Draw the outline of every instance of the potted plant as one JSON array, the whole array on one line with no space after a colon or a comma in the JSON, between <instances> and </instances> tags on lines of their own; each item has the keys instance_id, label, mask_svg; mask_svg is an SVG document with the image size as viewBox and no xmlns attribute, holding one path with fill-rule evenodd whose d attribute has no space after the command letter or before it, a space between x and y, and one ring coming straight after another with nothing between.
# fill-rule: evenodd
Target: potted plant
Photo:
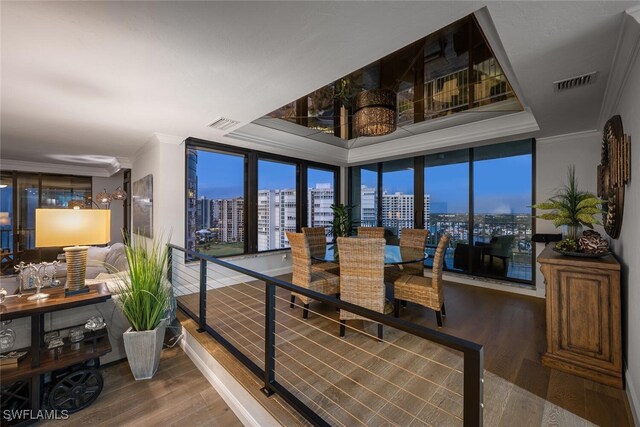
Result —
<instances>
[{"instance_id":1,"label":"potted plant","mask_svg":"<svg viewBox=\"0 0 640 427\"><path fill-rule=\"evenodd\" d=\"M575 166L570 166L568 170L568 183L562 186L555 195L545 202L531 206L537 209L552 211L534 217L552 221L555 227L563 226L563 239L568 239L577 240L583 225L592 229L594 224L601 224L595 215L603 214L601 207L604 202L595 195L588 192L579 191L575 174Z\"/></svg>"},{"instance_id":2,"label":"potted plant","mask_svg":"<svg viewBox=\"0 0 640 427\"><path fill-rule=\"evenodd\" d=\"M341 204L332 204L331 207L333 214L332 231L334 242L336 242L338 237L347 237L352 234L354 227L354 223L351 216L353 208L352 206Z\"/></svg>"},{"instance_id":3,"label":"potted plant","mask_svg":"<svg viewBox=\"0 0 640 427\"><path fill-rule=\"evenodd\" d=\"M115 301L129 322L131 326L123 335L125 349L130 368L136 380L152 378L158 368L165 334L167 313L170 307L171 286L166 277L168 261L168 251L167 246L156 239L150 245L145 238L138 238L132 243L125 237L125 253L129 266L129 274L120 278L117 283L119 294Z\"/></svg>"}]
</instances>

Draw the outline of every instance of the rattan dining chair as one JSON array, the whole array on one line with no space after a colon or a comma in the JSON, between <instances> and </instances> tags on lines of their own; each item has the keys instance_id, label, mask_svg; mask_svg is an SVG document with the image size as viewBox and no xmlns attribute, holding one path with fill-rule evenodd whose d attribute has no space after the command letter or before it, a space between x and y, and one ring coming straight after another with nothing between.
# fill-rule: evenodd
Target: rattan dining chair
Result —
<instances>
[{"instance_id":1,"label":"rattan dining chair","mask_svg":"<svg viewBox=\"0 0 640 427\"><path fill-rule=\"evenodd\" d=\"M357 227L357 237L374 238L384 238L385 234L385 229L382 227Z\"/></svg>"},{"instance_id":2,"label":"rattan dining chair","mask_svg":"<svg viewBox=\"0 0 640 427\"><path fill-rule=\"evenodd\" d=\"M292 283L298 286L328 295L333 294L338 294L340 291L340 277L325 271L312 271L310 248L307 237L301 233L295 233L287 232L286 235L291 247L292 261L293 266ZM295 298L299 297L304 306L303 311L303 318L308 319L309 304L311 299L306 296L293 292L292 291L290 308L294 308Z\"/></svg>"},{"instance_id":3,"label":"rattan dining chair","mask_svg":"<svg viewBox=\"0 0 640 427\"><path fill-rule=\"evenodd\" d=\"M394 295L395 317L399 317L400 301L409 301L432 309L436 312L436 316L438 327L442 327L442 315L446 316L442 278L442 272L444 259L450 238L448 235L442 235L435 252L431 278L425 277L421 274L417 275L404 274L394 282L395 297Z\"/></svg>"},{"instance_id":4,"label":"rattan dining chair","mask_svg":"<svg viewBox=\"0 0 640 427\"><path fill-rule=\"evenodd\" d=\"M382 313L392 313L392 307L386 301L385 296L384 273L384 258L385 240L381 238L351 238L339 237L337 241L340 260L340 280L341 300L348 302ZM340 309L340 336L344 338L346 321L357 319L370 320L345 310ZM378 323L378 337L381 341L383 337L383 325Z\"/></svg>"},{"instance_id":5,"label":"rattan dining chair","mask_svg":"<svg viewBox=\"0 0 640 427\"><path fill-rule=\"evenodd\" d=\"M422 253L426 248L427 238L430 231L423 229L412 229L408 228L402 230L399 243L401 255L404 259L411 258L417 252ZM400 264L386 269L385 273L385 277L388 282L392 283L404 274L419 275L423 275L424 269L424 261L414 263Z\"/></svg>"},{"instance_id":6,"label":"rattan dining chair","mask_svg":"<svg viewBox=\"0 0 640 427\"><path fill-rule=\"evenodd\" d=\"M325 228L319 227L302 227L302 232L307 237L309 244L311 256L320 258L325 257L327 245ZM339 266L337 263L312 260L312 271L327 271L334 274L339 274Z\"/></svg>"}]
</instances>

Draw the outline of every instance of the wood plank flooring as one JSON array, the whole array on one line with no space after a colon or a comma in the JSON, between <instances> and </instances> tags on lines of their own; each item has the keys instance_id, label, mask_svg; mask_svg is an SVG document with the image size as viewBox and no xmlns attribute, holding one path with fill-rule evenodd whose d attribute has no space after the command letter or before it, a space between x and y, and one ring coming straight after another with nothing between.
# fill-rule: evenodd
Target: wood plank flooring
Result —
<instances>
[{"instance_id":1,"label":"wood plank flooring","mask_svg":"<svg viewBox=\"0 0 640 427\"><path fill-rule=\"evenodd\" d=\"M63 425L67 427L92 425L108 427L119 426L242 426L242 424L220 396L204 377L182 349L177 347L163 350L161 363L158 372L151 380L135 381L126 362L121 362L102 369L104 384L102 393L93 405L70 416L68 420L50 421L41 424L47 426Z\"/></svg>"},{"instance_id":2,"label":"wood plank flooring","mask_svg":"<svg viewBox=\"0 0 640 427\"><path fill-rule=\"evenodd\" d=\"M301 308L289 309L289 293L277 291L277 379L334 425L459 425L462 412L462 391L461 358L458 353L385 327L385 344L356 332L360 329L375 336L375 326L369 322L351 321L345 339L338 339L337 313L332 308L312 301L309 320L303 321ZM625 426L632 424L625 392L541 366L540 357L545 348L545 313L544 300L447 282L444 289L448 316L441 331L483 344L485 353L485 425L545 425L561 420L572 424L589 422L604 426ZM263 335L264 292L259 282L226 287L208 291L208 322L259 366L263 365L264 344ZM401 318L435 328L436 321L434 312L410 303L401 313ZM196 313L198 308L197 295L181 295L178 299Z\"/></svg>"}]
</instances>

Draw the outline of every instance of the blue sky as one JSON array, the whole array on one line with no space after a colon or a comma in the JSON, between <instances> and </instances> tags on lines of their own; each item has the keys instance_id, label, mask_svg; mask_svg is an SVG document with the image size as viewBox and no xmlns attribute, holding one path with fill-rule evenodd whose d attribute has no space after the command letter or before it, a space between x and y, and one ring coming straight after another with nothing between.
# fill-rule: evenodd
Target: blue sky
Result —
<instances>
[{"instance_id":1,"label":"blue sky","mask_svg":"<svg viewBox=\"0 0 640 427\"><path fill-rule=\"evenodd\" d=\"M532 179L530 154L489 160L476 161L474 166L475 212L480 213L530 213ZM244 183L243 168L244 161L242 157L203 151L198 151L199 196L205 196L209 198L228 198L242 196ZM468 163L454 164L427 168L425 172L425 192L431 195L432 213L463 213L468 211ZM258 175L260 189L295 188L295 165L260 160ZM383 189L391 193L398 192L413 193L413 170L404 170L385 174L383 180ZM332 172L310 169L308 174L310 187L320 183L332 182ZM376 172L362 169L362 184L375 188L376 182Z\"/></svg>"},{"instance_id":2,"label":"blue sky","mask_svg":"<svg viewBox=\"0 0 640 427\"><path fill-rule=\"evenodd\" d=\"M244 174L243 168L244 162L243 157L198 150L198 158L197 171L199 179L198 190L198 197L203 196L210 198L229 198L243 196ZM295 188L296 170L295 165L261 160L258 165L258 171L259 189L270 189ZM315 186L316 183L333 183L333 172L314 169L308 169L308 181L310 186Z\"/></svg>"}]
</instances>

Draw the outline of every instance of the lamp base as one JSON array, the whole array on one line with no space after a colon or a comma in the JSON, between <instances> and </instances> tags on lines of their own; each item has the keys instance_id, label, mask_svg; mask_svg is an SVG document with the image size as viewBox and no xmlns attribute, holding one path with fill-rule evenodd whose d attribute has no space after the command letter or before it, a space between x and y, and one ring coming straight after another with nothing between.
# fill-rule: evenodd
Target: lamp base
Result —
<instances>
[{"instance_id":1,"label":"lamp base","mask_svg":"<svg viewBox=\"0 0 640 427\"><path fill-rule=\"evenodd\" d=\"M65 297L81 294L88 293L90 289L89 288L88 286L84 286L83 288L77 289L65 289Z\"/></svg>"},{"instance_id":2,"label":"lamp base","mask_svg":"<svg viewBox=\"0 0 640 427\"><path fill-rule=\"evenodd\" d=\"M86 288L85 284L86 270L88 250L88 246L63 247L65 253L67 268L67 278L66 283L65 296L71 295L79 293L88 292L88 288Z\"/></svg>"}]
</instances>

